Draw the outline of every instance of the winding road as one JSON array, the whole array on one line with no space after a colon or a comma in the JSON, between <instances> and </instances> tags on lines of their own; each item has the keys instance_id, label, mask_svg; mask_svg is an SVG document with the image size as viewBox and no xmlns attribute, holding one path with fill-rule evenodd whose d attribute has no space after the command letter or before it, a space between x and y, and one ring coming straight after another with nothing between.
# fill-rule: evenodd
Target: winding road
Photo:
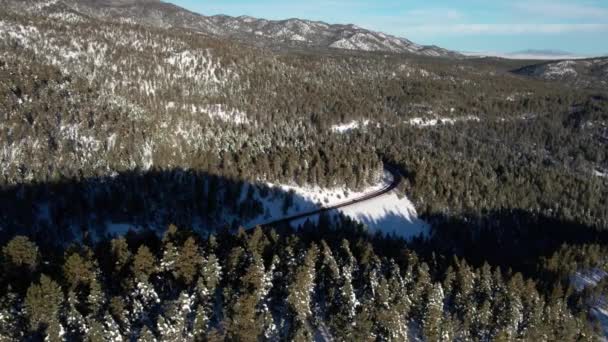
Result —
<instances>
[{"instance_id":1,"label":"winding road","mask_svg":"<svg viewBox=\"0 0 608 342\"><path fill-rule=\"evenodd\" d=\"M329 206L298 214L270 221L247 228L247 230L253 229L257 227L263 227L286 223L320 214L326 212L346 207L376 198L388 193L398 187L402 179L400 173L392 166L385 165L385 170L391 174L393 178L392 182L384 188L367 194L358 198Z\"/></svg>"}]
</instances>

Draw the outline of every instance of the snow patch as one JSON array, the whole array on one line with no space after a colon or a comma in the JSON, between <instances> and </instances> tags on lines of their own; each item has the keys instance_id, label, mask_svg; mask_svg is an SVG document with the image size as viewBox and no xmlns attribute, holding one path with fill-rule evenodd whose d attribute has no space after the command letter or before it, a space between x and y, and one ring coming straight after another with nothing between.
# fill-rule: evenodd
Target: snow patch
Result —
<instances>
[{"instance_id":1,"label":"snow patch","mask_svg":"<svg viewBox=\"0 0 608 342\"><path fill-rule=\"evenodd\" d=\"M405 238L409 238L428 235L430 228L428 224L419 218L415 208L411 201L407 197L399 198L395 191L370 200L339 209L343 214L359 222L364 224L371 230L375 232L380 232Z\"/></svg>"},{"instance_id":2,"label":"snow patch","mask_svg":"<svg viewBox=\"0 0 608 342\"><path fill-rule=\"evenodd\" d=\"M277 185L267 182L267 186L281 194L292 194L293 203L287 211L283 210L286 196L269 196L262 198L257 194L257 198L262 202L265 214L247 222L246 227L254 227L258 225L279 220L284 217L292 216L316 210L325 207L330 207L345 203L383 189L390 185L393 181L393 177L390 173L385 171L380 182L361 191L350 191L342 187L329 189L316 186ZM410 238L422 235L427 235L430 229L427 223L419 219L416 210L407 197L399 198L394 191L376 198L332 211L333 216L341 213L350 218L365 225L372 233L379 232L390 234L405 238ZM293 221L291 225L296 228L308 220L315 222L319 219L319 214ZM245 194L248 189L244 189Z\"/></svg>"},{"instance_id":3,"label":"snow patch","mask_svg":"<svg viewBox=\"0 0 608 342\"><path fill-rule=\"evenodd\" d=\"M603 172L598 170L594 170L593 173L594 176L602 178L608 178L608 172Z\"/></svg>"},{"instance_id":4,"label":"snow patch","mask_svg":"<svg viewBox=\"0 0 608 342\"><path fill-rule=\"evenodd\" d=\"M413 126L422 127L430 127L440 125L453 125L458 122L466 122L470 121L479 122L481 121L479 117L470 115L472 116L459 117L453 118L440 117L434 118L420 118L420 117L409 119L406 123Z\"/></svg>"},{"instance_id":5,"label":"snow patch","mask_svg":"<svg viewBox=\"0 0 608 342\"><path fill-rule=\"evenodd\" d=\"M336 133L344 133L348 132L352 130L358 129L366 127L370 124L370 120L358 121L354 120L349 123L334 125L331 128L331 130Z\"/></svg>"},{"instance_id":6,"label":"snow patch","mask_svg":"<svg viewBox=\"0 0 608 342\"><path fill-rule=\"evenodd\" d=\"M235 124L239 125L248 124L249 120L246 113L243 112L236 109L229 108L221 104L217 104L215 105L211 105L201 108L201 111L207 113L208 116L213 119Z\"/></svg>"}]
</instances>

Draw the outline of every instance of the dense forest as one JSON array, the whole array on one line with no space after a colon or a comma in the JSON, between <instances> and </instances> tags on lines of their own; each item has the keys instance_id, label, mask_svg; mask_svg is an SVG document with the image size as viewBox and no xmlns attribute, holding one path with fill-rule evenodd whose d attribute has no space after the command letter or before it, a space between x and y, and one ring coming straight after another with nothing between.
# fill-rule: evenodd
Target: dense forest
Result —
<instances>
[{"instance_id":1,"label":"dense forest","mask_svg":"<svg viewBox=\"0 0 608 342\"><path fill-rule=\"evenodd\" d=\"M509 72L527 66L523 60L427 58L399 54L332 51L271 51L178 28L155 28L131 23L99 20L57 7L52 14L0 12L0 313L0 340L67 341L285 340L392 341L585 341L599 339L608 278L608 95L605 89L538 80ZM380 182L385 164L396 168L403 177L398 196L408 196L431 229L429 236L407 240L374 233L343 216L322 216L295 230L280 225L249 230L240 229L251 218L269 215L262 200L276 197L287 209L294 194L268 188L269 183L328 189L363 190ZM128 222L143 229L114 238L108 234L107 222Z\"/></svg>"},{"instance_id":2,"label":"dense forest","mask_svg":"<svg viewBox=\"0 0 608 342\"><path fill-rule=\"evenodd\" d=\"M398 241L382 238L371 239L355 224L347 222L339 226L308 226L298 235L280 234L273 230L221 234L204 239L171 225L161 240L148 236L129 235L97 246L75 245L62 252L43 251L27 238L18 235L2 248L2 284L4 290L0 307L0 336L8 340L30 339L44 336L51 341L68 340L117 341L125 339L142 341L237 340L241 341L278 340L310 341L320 334L329 334L339 341L398 341L422 338L428 341L474 340L587 341L595 334L576 298L584 298L561 286L559 278L570 271L560 261L570 261L589 266L601 249L590 246L586 257L578 258L565 247L540 266L543 279L557 279L553 286L486 263L477 268L460 259L444 260L422 258Z\"/></svg>"}]
</instances>

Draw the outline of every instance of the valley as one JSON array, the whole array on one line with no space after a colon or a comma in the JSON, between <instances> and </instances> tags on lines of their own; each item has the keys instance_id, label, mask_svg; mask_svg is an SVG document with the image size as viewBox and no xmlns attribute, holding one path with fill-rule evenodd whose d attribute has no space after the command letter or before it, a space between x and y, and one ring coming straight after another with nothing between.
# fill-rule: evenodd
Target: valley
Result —
<instances>
[{"instance_id":1,"label":"valley","mask_svg":"<svg viewBox=\"0 0 608 342\"><path fill-rule=\"evenodd\" d=\"M0 0L0 189L0 341L584 341L605 339L608 260L608 82L606 58L537 60L478 57L349 24L334 24L304 19L269 20L256 17L200 14L158 0Z\"/></svg>"}]
</instances>

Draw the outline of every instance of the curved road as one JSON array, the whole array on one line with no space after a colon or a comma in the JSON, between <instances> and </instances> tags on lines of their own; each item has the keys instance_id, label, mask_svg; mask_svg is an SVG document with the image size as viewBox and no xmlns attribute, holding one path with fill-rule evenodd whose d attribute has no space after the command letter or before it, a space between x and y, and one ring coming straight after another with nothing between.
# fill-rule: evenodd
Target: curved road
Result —
<instances>
[{"instance_id":1,"label":"curved road","mask_svg":"<svg viewBox=\"0 0 608 342\"><path fill-rule=\"evenodd\" d=\"M257 227L262 227L279 224L288 223L300 219L320 214L326 212L345 207L358 203L364 202L381 196L397 188L402 179L400 174L394 167L385 165L385 170L391 174L393 178L393 182L384 188L367 194L358 198L327 207L323 207L318 209L286 217L272 221L260 224L247 228L247 230L253 229Z\"/></svg>"}]
</instances>

